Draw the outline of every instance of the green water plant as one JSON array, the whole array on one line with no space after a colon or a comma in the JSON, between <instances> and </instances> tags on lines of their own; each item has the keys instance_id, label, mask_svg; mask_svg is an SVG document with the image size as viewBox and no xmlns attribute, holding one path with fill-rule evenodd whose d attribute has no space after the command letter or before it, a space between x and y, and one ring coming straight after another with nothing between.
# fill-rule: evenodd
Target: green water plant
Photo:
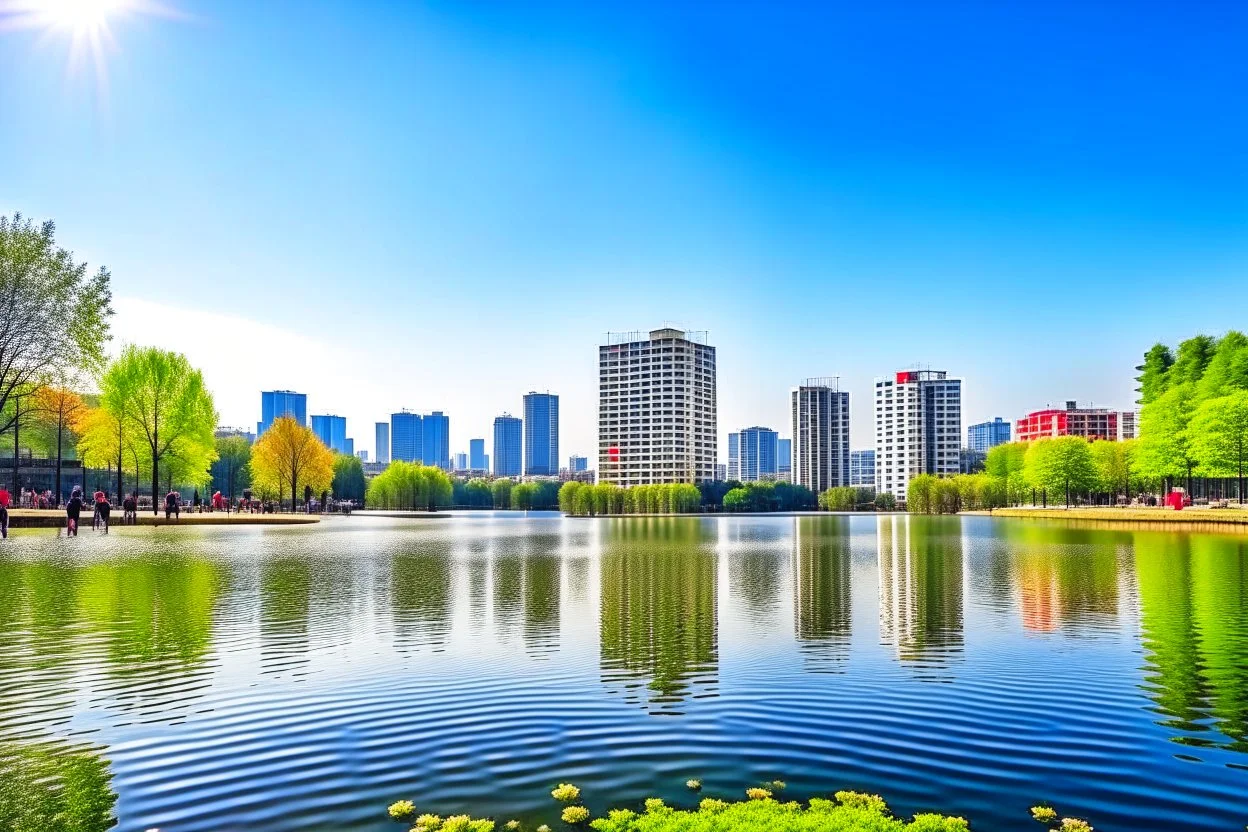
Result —
<instances>
[{"instance_id":1,"label":"green water plant","mask_svg":"<svg viewBox=\"0 0 1248 832\"><path fill-rule=\"evenodd\" d=\"M504 828L510 832L514 832L520 829L521 823L517 820L514 819L507 821Z\"/></svg>"},{"instance_id":2,"label":"green water plant","mask_svg":"<svg viewBox=\"0 0 1248 832\"><path fill-rule=\"evenodd\" d=\"M434 832L440 828L442 824L442 818L434 814L426 813L419 816L415 822L413 828L421 828L427 832Z\"/></svg>"},{"instance_id":3,"label":"green water plant","mask_svg":"<svg viewBox=\"0 0 1248 832\"><path fill-rule=\"evenodd\" d=\"M1049 824L1054 823L1057 819L1057 811L1051 807L1042 805L1032 806L1030 810L1033 819L1039 822Z\"/></svg>"},{"instance_id":4,"label":"green water plant","mask_svg":"<svg viewBox=\"0 0 1248 832\"><path fill-rule=\"evenodd\" d=\"M551 832L551 828L545 824L541 824L534 832Z\"/></svg>"},{"instance_id":5,"label":"green water plant","mask_svg":"<svg viewBox=\"0 0 1248 832\"><path fill-rule=\"evenodd\" d=\"M1059 829L1063 832L1092 832L1093 828L1088 822L1080 819L1072 818L1063 818Z\"/></svg>"},{"instance_id":6,"label":"green water plant","mask_svg":"<svg viewBox=\"0 0 1248 832\"><path fill-rule=\"evenodd\" d=\"M772 797L772 792L768 789L760 787L756 787L745 790L747 797L751 800L765 800Z\"/></svg>"},{"instance_id":7,"label":"green water plant","mask_svg":"<svg viewBox=\"0 0 1248 832\"><path fill-rule=\"evenodd\" d=\"M560 818L567 824L578 824L588 820L590 813L586 807L577 805L564 807Z\"/></svg>"},{"instance_id":8,"label":"green water plant","mask_svg":"<svg viewBox=\"0 0 1248 832\"><path fill-rule=\"evenodd\" d=\"M690 779L686 781L686 787L694 791L699 791L702 787L702 782L698 779Z\"/></svg>"},{"instance_id":9,"label":"green water plant","mask_svg":"<svg viewBox=\"0 0 1248 832\"><path fill-rule=\"evenodd\" d=\"M551 792L551 796L560 802L569 803L573 802L579 799L580 795L580 789L574 785L565 783L561 783Z\"/></svg>"},{"instance_id":10,"label":"green water plant","mask_svg":"<svg viewBox=\"0 0 1248 832\"><path fill-rule=\"evenodd\" d=\"M736 832L858 832L863 829L872 832L968 832L967 822L963 818L933 814L919 814L909 821L891 816L883 800L877 796L852 792L840 792L835 800L814 798L805 806L797 802L780 802L768 799L756 799L730 803L710 798L703 799L697 810L679 810L664 806L662 811L639 814L618 810L593 821L589 824L595 832L704 832L708 830L732 830Z\"/></svg>"},{"instance_id":11,"label":"green water plant","mask_svg":"<svg viewBox=\"0 0 1248 832\"><path fill-rule=\"evenodd\" d=\"M408 800L400 800L391 804L388 808L388 813L391 818L397 820L402 820L411 816L415 810L414 804Z\"/></svg>"}]
</instances>

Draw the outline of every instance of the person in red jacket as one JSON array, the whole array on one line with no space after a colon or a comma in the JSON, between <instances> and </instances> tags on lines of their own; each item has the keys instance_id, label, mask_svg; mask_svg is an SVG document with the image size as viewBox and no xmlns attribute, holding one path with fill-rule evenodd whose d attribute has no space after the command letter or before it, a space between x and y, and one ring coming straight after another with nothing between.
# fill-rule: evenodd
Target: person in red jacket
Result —
<instances>
[{"instance_id":1,"label":"person in red jacket","mask_svg":"<svg viewBox=\"0 0 1248 832\"><path fill-rule=\"evenodd\" d=\"M9 523L9 514L8 512L11 501L11 496L6 487L0 485L0 538L7 539Z\"/></svg>"}]
</instances>

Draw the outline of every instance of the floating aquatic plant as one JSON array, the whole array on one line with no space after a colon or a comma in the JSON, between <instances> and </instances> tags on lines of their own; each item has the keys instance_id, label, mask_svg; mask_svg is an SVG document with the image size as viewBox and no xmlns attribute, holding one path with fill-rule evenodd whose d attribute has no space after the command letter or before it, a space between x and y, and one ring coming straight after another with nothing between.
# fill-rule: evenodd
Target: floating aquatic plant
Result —
<instances>
[{"instance_id":1,"label":"floating aquatic plant","mask_svg":"<svg viewBox=\"0 0 1248 832\"><path fill-rule=\"evenodd\" d=\"M784 781L780 780L773 780L770 784L770 788L774 791L780 791L785 789L787 785Z\"/></svg>"},{"instance_id":2,"label":"floating aquatic plant","mask_svg":"<svg viewBox=\"0 0 1248 832\"><path fill-rule=\"evenodd\" d=\"M389 815L392 819L401 820L410 816L415 810L414 804L409 800L400 800L391 804L388 808Z\"/></svg>"},{"instance_id":3,"label":"floating aquatic plant","mask_svg":"<svg viewBox=\"0 0 1248 832\"><path fill-rule=\"evenodd\" d=\"M1054 823L1057 819L1057 814L1056 810L1048 806L1039 805L1031 807L1030 811L1034 820L1044 823Z\"/></svg>"},{"instance_id":4,"label":"floating aquatic plant","mask_svg":"<svg viewBox=\"0 0 1248 832\"><path fill-rule=\"evenodd\" d=\"M428 832L432 832L439 829L442 824L442 819L440 816L426 813L419 816L414 822L414 826L422 827Z\"/></svg>"},{"instance_id":5,"label":"floating aquatic plant","mask_svg":"<svg viewBox=\"0 0 1248 832\"><path fill-rule=\"evenodd\" d=\"M770 790L760 787L746 789L746 796L751 800L765 800L772 797L772 793Z\"/></svg>"},{"instance_id":6,"label":"floating aquatic plant","mask_svg":"<svg viewBox=\"0 0 1248 832\"><path fill-rule=\"evenodd\" d=\"M565 823L572 824L579 824L589 819L590 813L586 807L580 806L567 806L562 811L561 818Z\"/></svg>"},{"instance_id":7,"label":"floating aquatic plant","mask_svg":"<svg viewBox=\"0 0 1248 832\"><path fill-rule=\"evenodd\" d=\"M699 791L702 787L702 782L698 779L688 779L685 785L690 789L694 791Z\"/></svg>"},{"instance_id":8,"label":"floating aquatic plant","mask_svg":"<svg viewBox=\"0 0 1248 832\"><path fill-rule=\"evenodd\" d=\"M545 824L541 824L534 832L551 832L551 828Z\"/></svg>"},{"instance_id":9,"label":"floating aquatic plant","mask_svg":"<svg viewBox=\"0 0 1248 832\"><path fill-rule=\"evenodd\" d=\"M565 783L561 783L551 793L552 797L561 802L570 803L576 801L580 796L580 789L574 785Z\"/></svg>"},{"instance_id":10,"label":"floating aquatic plant","mask_svg":"<svg viewBox=\"0 0 1248 832\"><path fill-rule=\"evenodd\" d=\"M505 829L509 830L509 832L515 832L515 830L519 830L521 825L518 820L513 819L508 821L505 825Z\"/></svg>"},{"instance_id":11,"label":"floating aquatic plant","mask_svg":"<svg viewBox=\"0 0 1248 832\"><path fill-rule=\"evenodd\" d=\"M1063 818L1060 827L1061 832L1092 832L1093 828L1088 822L1080 819L1072 818Z\"/></svg>"}]
</instances>

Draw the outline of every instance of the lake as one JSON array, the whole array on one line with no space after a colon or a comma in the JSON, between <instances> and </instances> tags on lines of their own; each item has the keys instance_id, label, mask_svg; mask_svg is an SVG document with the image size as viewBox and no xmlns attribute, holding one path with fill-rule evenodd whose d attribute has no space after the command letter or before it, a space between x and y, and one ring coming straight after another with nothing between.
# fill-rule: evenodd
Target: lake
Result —
<instances>
[{"instance_id":1,"label":"lake","mask_svg":"<svg viewBox=\"0 0 1248 832\"><path fill-rule=\"evenodd\" d=\"M1083 530L1025 520L865 516L565 519L558 516L478 513L444 519L330 518L316 527L137 529L66 539L31 529L0 544L0 768L7 773L73 770L77 801L107 806L114 791L121 830L402 830L384 816L387 803L409 797L421 810L560 824L549 790L561 780L579 785L594 812L656 796L690 806L686 778L701 778L704 796L742 796L744 788L779 777L797 800L847 787L881 793L898 814L930 809L965 815L981 831L1029 828L1028 807L1044 800L1106 832L1156 828L1243 830L1248 811L1248 537L1170 532ZM54 800L28 775L19 804L32 813Z\"/></svg>"}]
</instances>

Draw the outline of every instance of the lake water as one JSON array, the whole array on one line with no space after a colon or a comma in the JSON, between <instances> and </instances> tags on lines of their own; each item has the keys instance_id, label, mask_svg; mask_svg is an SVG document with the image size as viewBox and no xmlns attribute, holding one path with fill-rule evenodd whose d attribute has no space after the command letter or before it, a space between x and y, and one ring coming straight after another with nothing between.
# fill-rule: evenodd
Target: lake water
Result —
<instances>
[{"instance_id":1,"label":"lake water","mask_svg":"<svg viewBox=\"0 0 1248 832\"><path fill-rule=\"evenodd\" d=\"M0 545L0 765L6 774L71 762L81 800L115 801L121 830L397 830L383 807L408 796L423 810L559 823L549 789L560 780L578 784L595 812L654 796L689 805L686 778L702 778L706 795L736 796L761 781L782 778L795 799L849 787L883 794L899 814L931 809L963 814L980 830L1028 829L1027 807L1045 800L1107 832L1155 828L1243 830L1248 812L1248 537L1138 531L1081 530L1020 520L883 516L602 519L475 514L444 519L331 518L318 527L138 530L67 540L31 530ZM30 777L19 804L36 812L46 798Z\"/></svg>"}]
</instances>

